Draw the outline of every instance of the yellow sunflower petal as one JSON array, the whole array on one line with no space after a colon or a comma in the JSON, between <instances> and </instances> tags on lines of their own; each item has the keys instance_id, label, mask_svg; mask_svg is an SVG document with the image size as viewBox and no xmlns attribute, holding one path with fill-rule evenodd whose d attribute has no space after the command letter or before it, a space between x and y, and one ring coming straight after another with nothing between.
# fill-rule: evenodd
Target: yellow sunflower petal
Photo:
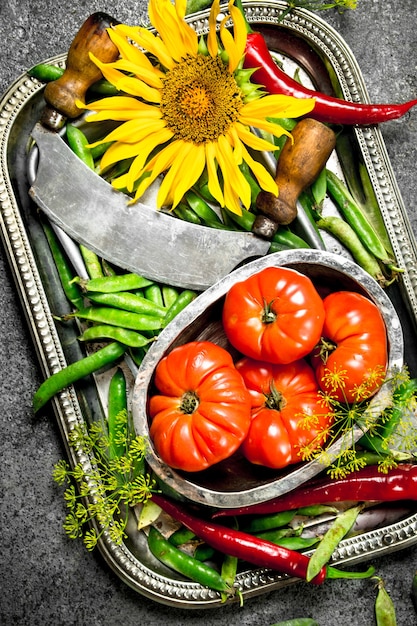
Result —
<instances>
[{"instance_id":1,"label":"yellow sunflower petal","mask_svg":"<svg viewBox=\"0 0 417 626\"><path fill-rule=\"evenodd\" d=\"M312 111L316 100L308 98L304 99L278 94L269 94L261 98L245 103L242 110L242 114L264 118L268 117L273 118L285 117L294 118L304 115Z\"/></svg>"},{"instance_id":2,"label":"yellow sunflower petal","mask_svg":"<svg viewBox=\"0 0 417 626\"><path fill-rule=\"evenodd\" d=\"M259 151L268 151L277 150L276 146L272 143L264 139L259 137L249 130L248 126L244 125L241 123L235 123L235 129L241 141L254 150Z\"/></svg>"},{"instance_id":3,"label":"yellow sunflower petal","mask_svg":"<svg viewBox=\"0 0 417 626\"><path fill-rule=\"evenodd\" d=\"M164 128L157 132L152 132L147 136L138 144L137 157L132 163L128 173L127 184L129 191L132 191L136 182L142 174L149 156L156 147L165 143L172 138L172 134L168 129Z\"/></svg>"},{"instance_id":4,"label":"yellow sunflower petal","mask_svg":"<svg viewBox=\"0 0 417 626\"><path fill-rule=\"evenodd\" d=\"M174 162L164 177L158 195L158 206L162 206L167 203L167 198L174 209L182 199L185 193L192 187L202 174L205 166L205 152L203 143L197 146L189 142L185 142L178 154Z\"/></svg>"},{"instance_id":5,"label":"yellow sunflower petal","mask_svg":"<svg viewBox=\"0 0 417 626\"><path fill-rule=\"evenodd\" d=\"M147 85L160 89L162 88L162 80L164 76L163 72L157 70L145 68L134 63L126 59L121 59L114 63L115 68L133 75L143 81L147 83Z\"/></svg>"},{"instance_id":6,"label":"yellow sunflower petal","mask_svg":"<svg viewBox=\"0 0 417 626\"><path fill-rule=\"evenodd\" d=\"M169 53L177 62L189 55L196 56L198 49L198 39L196 31L178 15L174 5L168 0L150 0L148 8L148 12L151 23L157 30Z\"/></svg>"},{"instance_id":7,"label":"yellow sunflower petal","mask_svg":"<svg viewBox=\"0 0 417 626\"><path fill-rule=\"evenodd\" d=\"M145 83L137 78L127 76L117 69L117 63L102 63L90 53L90 56L94 62L99 68L106 79L114 85L119 91L123 91L134 96L140 97L151 102L158 103L160 102L160 90L155 88L150 87Z\"/></svg>"},{"instance_id":8,"label":"yellow sunflower petal","mask_svg":"<svg viewBox=\"0 0 417 626\"><path fill-rule=\"evenodd\" d=\"M207 173L208 179L208 189L211 195L216 199L220 206L224 206L224 197L220 185L217 172L216 151L216 144L212 142L208 142L205 146L206 162Z\"/></svg>"},{"instance_id":9,"label":"yellow sunflower petal","mask_svg":"<svg viewBox=\"0 0 417 626\"><path fill-rule=\"evenodd\" d=\"M223 191L226 208L240 215L241 211L239 200L240 198L245 207L249 208L251 199L250 187L248 182L240 170L233 154L230 144L224 136L220 136L217 145L217 160L223 176Z\"/></svg>"},{"instance_id":10,"label":"yellow sunflower petal","mask_svg":"<svg viewBox=\"0 0 417 626\"><path fill-rule=\"evenodd\" d=\"M148 51L149 53L157 58L161 65L167 69L171 69L174 67L175 63L166 46L159 36L156 35L148 29L141 27L135 27L124 25L117 26L130 38L141 47Z\"/></svg>"},{"instance_id":11,"label":"yellow sunflower petal","mask_svg":"<svg viewBox=\"0 0 417 626\"><path fill-rule=\"evenodd\" d=\"M108 30L110 37L117 47L123 59L127 60L136 65L149 72L153 72L158 75L162 75L159 69L153 65L149 58L139 47L132 44L129 40L128 36L124 31L124 25L119 25Z\"/></svg>"},{"instance_id":12,"label":"yellow sunflower petal","mask_svg":"<svg viewBox=\"0 0 417 626\"><path fill-rule=\"evenodd\" d=\"M243 16L240 10L233 6L233 1L228 4L229 11L233 21L233 35L226 25L229 22L230 16L226 15L222 20L220 26L220 37L229 59L228 66L229 72L232 73L237 69L242 60L245 51L247 35L245 23Z\"/></svg>"},{"instance_id":13,"label":"yellow sunflower petal","mask_svg":"<svg viewBox=\"0 0 417 626\"><path fill-rule=\"evenodd\" d=\"M145 171L151 173L148 177L143 179L138 186L136 193L135 198L139 198L161 173L168 170L171 166L175 159L179 149L179 144L184 143L180 140L173 141L166 146L152 158L146 166Z\"/></svg>"},{"instance_id":14,"label":"yellow sunflower petal","mask_svg":"<svg viewBox=\"0 0 417 626\"><path fill-rule=\"evenodd\" d=\"M220 7L220 0L214 0L210 11L209 18L209 32L207 38L207 46L210 56L213 58L217 57L219 48L218 44L217 35L217 31L216 27L217 23L217 17L219 13Z\"/></svg>"},{"instance_id":15,"label":"yellow sunflower petal","mask_svg":"<svg viewBox=\"0 0 417 626\"><path fill-rule=\"evenodd\" d=\"M104 141L118 141L129 144L137 142L147 136L151 133L159 131L166 128L164 120L160 118L154 119L148 118L145 123L144 120L131 119L118 126L105 137ZM172 137L172 132L169 133Z\"/></svg>"},{"instance_id":16,"label":"yellow sunflower petal","mask_svg":"<svg viewBox=\"0 0 417 626\"><path fill-rule=\"evenodd\" d=\"M253 173L258 182L259 186L264 190L273 193L274 195L278 195L278 188L277 184L274 179L269 172L261 162L254 160L244 146L243 148L243 158Z\"/></svg>"}]
</instances>

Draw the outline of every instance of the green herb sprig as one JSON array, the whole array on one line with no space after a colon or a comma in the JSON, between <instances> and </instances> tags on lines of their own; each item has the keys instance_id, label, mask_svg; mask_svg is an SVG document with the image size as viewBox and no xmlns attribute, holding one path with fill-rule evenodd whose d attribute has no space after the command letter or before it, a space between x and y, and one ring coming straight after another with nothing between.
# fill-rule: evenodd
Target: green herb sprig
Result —
<instances>
[{"instance_id":1,"label":"green herb sprig","mask_svg":"<svg viewBox=\"0 0 417 626\"><path fill-rule=\"evenodd\" d=\"M147 442L144 437L134 435L130 423L130 417L124 409L115 417L118 424L117 433L117 442L110 441L105 424L96 421L88 428L84 425L78 425L69 433L69 443L72 448L80 450L89 457L85 464L80 462L72 469L67 461L61 460L54 465L53 478L59 485L66 485L64 499L69 510L63 525L66 534L72 539L83 538L84 545L90 551L94 549L104 532L108 532L111 539L116 545L120 545L127 536L125 531L128 519L129 507L148 501L156 484L151 476L145 472L145 464L144 460ZM124 454L112 458L109 452L114 444L124 445Z\"/></svg>"}]
</instances>

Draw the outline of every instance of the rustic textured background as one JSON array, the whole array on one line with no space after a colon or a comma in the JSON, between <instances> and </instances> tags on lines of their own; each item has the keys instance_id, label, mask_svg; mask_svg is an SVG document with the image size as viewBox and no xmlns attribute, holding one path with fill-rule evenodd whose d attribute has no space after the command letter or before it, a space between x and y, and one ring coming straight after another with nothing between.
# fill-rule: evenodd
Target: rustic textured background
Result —
<instances>
[{"instance_id":1,"label":"rustic textured background","mask_svg":"<svg viewBox=\"0 0 417 626\"><path fill-rule=\"evenodd\" d=\"M190 612L164 607L136 594L112 573L99 555L87 553L80 543L68 540L61 527L65 512L61 489L52 484L51 473L53 464L63 457L64 451L53 416L34 419L31 409L31 398L41 379L29 332L3 249L0 244L0 542L2 590L0 596L0 622L5 625L54 625L127 626L164 624L196 626L202 622L219 626L266 626L296 616L312 616L323 626L338 626L343 623L358 626L374 624L373 607L375 593L370 582L330 582L319 589L301 584L247 602L243 608L229 607L213 612ZM376 102L406 100L417 97L417 31L415 27L415 0L358 0L358 9L341 15L330 10L321 14L345 39L353 51L363 73L371 99ZM138 23L146 18L146 0L123 0L117 3L95 0L69 0L59 3L48 0L0 0L0 39L2 46L0 65L0 92L4 93L12 82L33 64L66 51L76 31L89 14L99 9L129 23ZM389 155L410 220L417 233L417 211L415 201L417 192L416 161L417 111L400 121L387 123L382 129ZM417 620L409 596L412 576L417 566L417 548L376 559L377 572L383 576L396 606L399 626L414 626Z\"/></svg>"}]
</instances>

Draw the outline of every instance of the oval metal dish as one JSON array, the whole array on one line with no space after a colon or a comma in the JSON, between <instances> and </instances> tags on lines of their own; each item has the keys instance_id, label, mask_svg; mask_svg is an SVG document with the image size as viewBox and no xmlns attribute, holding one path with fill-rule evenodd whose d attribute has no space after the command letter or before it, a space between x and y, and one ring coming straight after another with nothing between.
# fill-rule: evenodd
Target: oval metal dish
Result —
<instances>
[{"instance_id":1,"label":"oval metal dish","mask_svg":"<svg viewBox=\"0 0 417 626\"><path fill-rule=\"evenodd\" d=\"M69 326L64 329L56 326L52 313L57 304L63 312L66 305L37 215L27 197L26 160L30 131L38 119L43 106L42 85L27 75L22 75L10 87L0 103L0 206L2 239L45 378L81 356L82 352L76 341L77 329ZM363 79L351 52L339 35L319 17L306 11L296 10L278 24L286 5L278 0L249 2L243 1L250 22L265 34L271 48L292 64L303 56L303 68L320 88L334 89L348 100L369 102ZM417 264L416 245L379 130L372 128L352 129L352 137L360 158L367 168L395 253L397 264L405 270L399 283L386 291L400 317L406 339L404 360L416 376ZM159 565L148 552L144 535L136 531L136 520L132 514L128 529L129 538L120 546L115 544L106 531L100 539L99 548L108 565L133 589L155 601L182 608L219 608L224 606L218 594L195 583L186 581ZM91 466L91 459L85 451L68 447L68 435L73 428L91 419L101 419L103 394L101 380L91 380L67 389L54 398L53 406L70 462ZM391 551L403 549L417 542L417 511L400 522L342 541L332 563L347 565L368 560ZM248 568L239 573L237 580L247 598L272 591L297 581L270 571ZM190 21L198 31L208 31L208 11L190 17ZM53 64L65 66L65 55L48 60Z\"/></svg>"}]
</instances>

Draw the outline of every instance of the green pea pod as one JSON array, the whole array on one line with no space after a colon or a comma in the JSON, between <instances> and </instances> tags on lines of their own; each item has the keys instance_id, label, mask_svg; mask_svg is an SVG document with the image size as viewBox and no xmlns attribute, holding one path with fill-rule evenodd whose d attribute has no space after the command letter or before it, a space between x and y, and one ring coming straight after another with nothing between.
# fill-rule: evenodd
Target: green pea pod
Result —
<instances>
[{"instance_id":1,"label":"green pea pod","mask_svg":"<svg viewBox=\"0 0 417 626\"><path fill-rule=\"evenodd\" d=\"M192 190L188 190L185 195L184 198L188 204L193 210L204 224L209 223L221 222L220 218L214 210L210 207L206 201Z\"/></svg>"},{"instance_id":2,"label":"green pea pod","mask_svg":"<svg viewBox=\"0 0 417 626\"><path fill-rule=\"evenodd\" d=\"M163 319L148 315L135 313L114 308L106 307L98 307L90 306L76 311L69 316L71 316L103 324L107 324L141 332L142 331L160 330L164 324Z\"/></svg>"},{"instance_id":3,"label":"green pea pod","mask_svg":"<svg viewBox=\"0 0 417 626\"><path fill-rule=\"evenodd\" d=\"M376 427L361 437L358 443L369 450L382 454L387 454L389 451L389 440L398 426L405 410L409 407L417 392L417 379L414 378L404 382L395 389L393 393L393 401L388 418L378 423Z\"/></svg>"},{"instance_id":4,"label":"green pea pod","mask_svg":"<svg viewBox=\"0 0 417 626\"><path fill-rule=\"evenodd\" d=\"M92 354L87 356L80 360L70 364L57 372L53 374L42 383L35 393L33 399L33 409L35 413L41 409L48 401L65 388L79 380L109 365L114 363L124 355L126 348L117 342L113 342Z\"/></svg>"},{"instance_id":5,"label":"green pea pod","mask_svg":"<svg viewBox=\"0 0 417 626\"><path fill-rule=\"evenodd\" d=\"M172 211L178 218L190 223L201 225L202 221L194 210L190 207L182 203L181 203Z\"/></svg>"},{"instance_id":6,"label":"green pea pod","mask_svg":"<svg viewBox=\"0 0 417 626\"><path fill-rule=\"evenodd\" d=\"M195 533L194 533L184 526L182 526L169 536L168 541L173 545L177 547L189 542L196 538Z\"/></svg>"},{"instance_id":7,"label":"green pea pod","mask_svg":"<svg viewBox=\"0 0 417 626\"><path fill-rule=\"evenodd\" d=\"M375 231L360 208L351 195L344 183L330 170L326 170L327 180L327 187L329 195L332 197L344 218L351 226L363 244L375 257L379 259L388 266L393 264L394 260L388 256L386 249Z\"/></svg>"},{"instance_id":8,"label":"green pea pod","mask_svg":"<svg viewBox=\"0 0 417 626\"><path fill-rule=\"evenodd\" d=\"M153 341L153 339L145 336L133 330L123 328L106 324L99 324L88 327L79 337L79 341L86 342L99 342L106 340L116 341L130 348L141 348L147 345Z\"/></svg>"},{"instance_id":9,"label":"green pea pod","mask_svg":"<svg viewBox=\"0 0 417 626\"><path fill-rule=\"evenodd\" d=\"M378 590L375 605L375 614L377 626L396 626L397 624L395 607L393 602L387 591L384 583L382 579L376 576Z\"/></svg>"},{"instance_id":10,"label":"green pea pod","mask_svg":"<svg viewBox=\"0 0 417 626\"><path fill-rule=\"evenodd\" d=\"M215 569L201 562L169 543L155 527L151 526L149 530L148 541L148 545L152 554L165 565L173 570L202 585L223 593L231 593L231 588L227 583Z\"/></svg>"},{"instance_id":11,"label":"green pea pod","mask_svg":"<svg viewBox=\"0 0 417 626\"><path fill-rule=\"evenodd\" d=\"M167 309L174 303L177 298L179 294L179 290L175 287L168 285L162 285L162 293L164 305Z\"/></svg>"},{"instance_id":12,"label":"green pea pod","mask_svg":"<svg viewBox=\"0 0 417 626\"><path fill-rule=\"evenodd\" d=\"M94 162L93 157L90 150L88 146L89 142L85 134L76 126L67 122L66 129L66 135L68 143L71 149L90 169L94 169Z\"/></svg>"},{"instance_id":13,"label":"green pea pod","mask_svg":"<svg viewBox=\"0 0 417 626\"><path fill-rule=\"evenodd\" d=\"M135 313L149 315L159 317L163 317L166 312L166 308L157 304L142 296L129 292L98 293L94 292L89 292L89 299L93 302L104 305L117 308Z\"/></svg>"},{"instance_id":14,"label":"green pea pod","mask_svg":"<svg viewBox=\"0 0 417 626\"><path fill-rule=\"evenodd\" d=\"M248 522L244 529L247 532L258 532L282 527L288 525L292 520L296 514L297 510L291 510L289 511L285 511L273 514L255 517Z\"/></svg>"},{"instance_id":15,"label":"green pea pod","mask_svg":"<svg viewBox=\"0 0 417 626\"><path fill-rule=\"evenodd\" d=\"M41 63L34 66L27 71L28 75L42 82L47 83L56 80L62 76L64 72L64 69L60 67L46 63Z\"/></svg>"},{"instance_id":16,"label":"green pea pod","mask_svg":"<svg viewBox=\"0 0 417 626\"><path fill-rule=\"evenodd\" d=\"M162 287L157 283L153 283L147 287L145 287L144 292L145 297L152 302L162 307L164 306L163 299L162 291Z\"/></svg>"},{"instance_id":17,"label":"green pea pod","mask_svg":"<svg viewBox=\"0 0 417 626\"><path fill-rule=\"evenodd\" d=\"M214 554L215 556L215 551L212 547L207 544L201 544L196 547L194 554L194 558L198 560L203 562L213 558Z\"/></svg>"},{"instance_id":18,"label":"green pea pod","mask_svg":"<svg viewBox=\"0 0 417 626\"><path fill-rule=\"evenodd\" d=\"M127 416L127 387L125 375L121 369L117 368L110 381L108 395L108 418L109 448L109 455L110 459L119 458L126 453L127 437L125 419L123 426L119 418L123 411Z\"/></svg>"},{"instance_id":19,"label":"green pea pod","mask_svg":"<svg viewBox=\"0 0 417 626\"><path fill-rule=\"evenodd\" d=\"M126 274L111 276L101 276L87 280L77 277L76 280L86 292L93 292L108 293L121 292L139 289L152 285L153 282L140 275L133 273L126 273Z\"/></svg>"},{"instance_id":20,"label":"green pea pod","mask_svg":"<svg viewBox=\"0 0 417 626\"><path fill-rule=\"evenodd\" d=\"M51 252L65 295L71 304L76 308L80 308L84 306L82 294L78 285L73 282L73 274L69 264L63 252L53 229L48 221L42 218L42 226L46 236Z\"/></svg>"},{"instance_id":21,"label":"green pea pod","mask_svg":"<svg viewBox=\"0 0 417 626\"><path fill-rule=\"evenodd\" d=\"M337 216L328 216L320 219L317 223L318 228L327 231L339 240L350 252L357 263L363 269L381 284L385 282L380 266L375 256L368 251L363 244L353 228L343 219Z\"/></svg>"},{"instance_id":22,"label":"green pea pod","mask_svg":"<svg viewBox=\"0 0 417 626\"><path fill-rule=\"evenodd\" d=\"M363 507L362 505L358 505L347 510L341 513L334 521L323 537L310 559L307 569L306 581L311 581L321 570L323 566L327 564L339 543L352 527Z\"/></svg>"},{"instance_id":23,"label":"green pea pod","mask_svg":"<svg viewBox=\"0 0 417 626\"><path fill-rule=\"evenodd\" d=\"M167 311L164 318L164 326L166 326L189 304L197 297L197 293L192 290L183 290Z\"/></svg>"},{"instance_id":24,"label":"green pea pod","mask_svg":"<svg viewBox=\"0 0 417 626\"><path fill-rule=\"evenodd\" d=\"M317 207L322 207L324 200L326 196L327 188L327 181L326 172L325 167L311 186L311 191L315 202Z\"/></svg>"},{"instance_id":25,"label":"green pea pod","mask_svg":"<svg viewBox=\"0 0 417 626\"><path fill-rule=\"evenodd\" d=\"M104 277L102 268L101 263L97 254L90 250L82 244L80 246L80 251L84 261L88 275L91 279L95 279L99 278Z\"/></svg>"}]
</instances>

